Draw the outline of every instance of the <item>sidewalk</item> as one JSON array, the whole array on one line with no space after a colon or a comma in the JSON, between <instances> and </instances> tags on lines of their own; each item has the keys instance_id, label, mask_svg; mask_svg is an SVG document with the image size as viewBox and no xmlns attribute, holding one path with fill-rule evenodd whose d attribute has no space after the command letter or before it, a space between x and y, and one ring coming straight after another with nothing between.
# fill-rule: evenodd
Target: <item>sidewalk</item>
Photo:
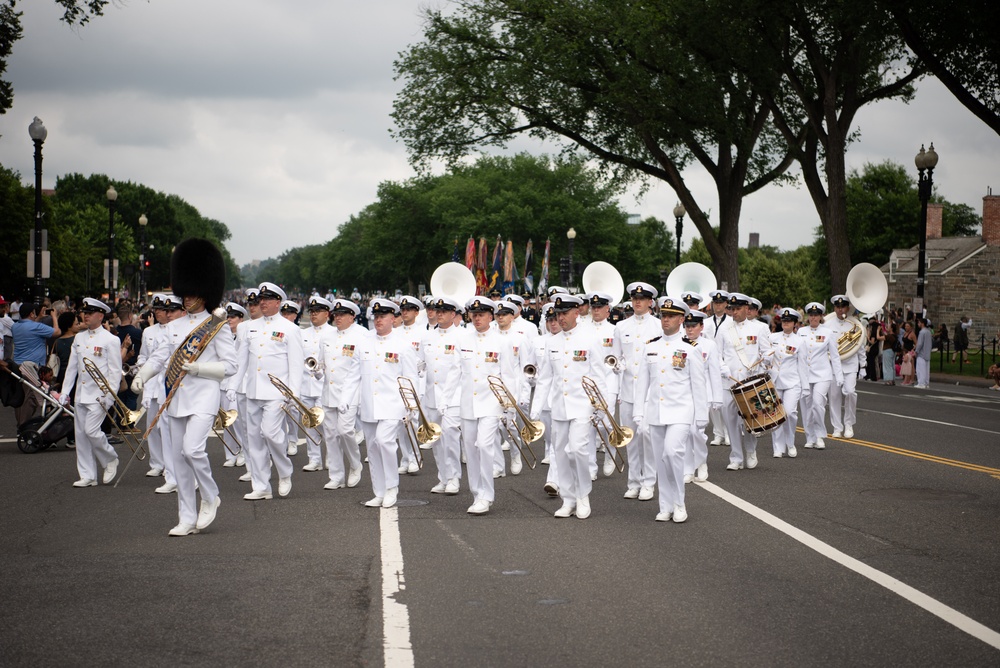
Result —
<instances>
[{"instance_id":1,"label":"sidewalk","mask_svg":"<svg viewBox=\"0 0 1000 668\"><path fill-rule=\"evenodd\" d=\"M993 385L993 381L982 376L977 373L956 374L942 373L936 373L932 370L931 375L931 383L942 383L950 385L956 385L972 387L988 388Z\"/></svg>"}]
</instances>

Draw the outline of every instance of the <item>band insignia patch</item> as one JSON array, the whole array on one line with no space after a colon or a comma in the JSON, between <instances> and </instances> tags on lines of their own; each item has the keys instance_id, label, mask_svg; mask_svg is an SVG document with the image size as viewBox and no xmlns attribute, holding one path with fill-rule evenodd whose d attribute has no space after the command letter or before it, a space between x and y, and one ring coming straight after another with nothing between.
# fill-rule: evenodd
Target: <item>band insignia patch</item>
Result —
<instances>
[{"instance_id":1,"label":"band insignia patch","mask_svg":"<svg viewBox=\"0 0 1000 668\"><path fill-rule=\"evenodd\" d=\"M672 365L674 368L683 369L686 365L686 361L687 353L679 350L675 350L672 357Z\"/></svg>"},{"instance_id":2,"label":"band insignia patch","mask_svg":"<svg viewBox=\"0 0 1000 668\"><path fill-rule=\"evenodd\" d=\"M493 352L485 351L485 360L483 360L487 363L499 363L499 352Z\"/></svg>"},{"instance_id":3,"label":"band insignia patch","mask_svg":"<svg viewBox=\"0 0 1000 668\"><path fill-rule=\"evenodd\" d=\"M579 361L586 362L588 359L587 355L588 351L586 350L573 350L573 361Z\"/></svg>"},{"instance_id":4,"label":"band insignia patch","mask_svg":"<svg viewBox=\"0 0 1000 668\"><path fill-rule=\"evenodd\" d=\"M385 362L390 363L399 363L399 357L397 353L385 352Z\"/></svg>"}]
</instances>

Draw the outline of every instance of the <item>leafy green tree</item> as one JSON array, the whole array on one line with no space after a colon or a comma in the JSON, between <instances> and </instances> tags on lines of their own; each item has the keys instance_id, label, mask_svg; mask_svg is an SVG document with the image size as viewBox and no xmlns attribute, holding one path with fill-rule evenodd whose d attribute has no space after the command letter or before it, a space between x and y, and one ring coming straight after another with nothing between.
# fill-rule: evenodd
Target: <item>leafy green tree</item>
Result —
<instances>
[{"instance_id":1,"label":"leafy green tree","mask_svg":"<svg viewBox=\"0 0 1000 668\"><path fill-rule=\"evenodd\" d=\"M16 297L31 295L30 287L31 282L26 276L26 254L34 224L34 189L26 187L22 184L20 174L0 165L0 221L3 221L3 232L0 236L0 281L0 293L10 302ZM47 214L47 203L43 202Z\"/></svg>"}]
</instances>

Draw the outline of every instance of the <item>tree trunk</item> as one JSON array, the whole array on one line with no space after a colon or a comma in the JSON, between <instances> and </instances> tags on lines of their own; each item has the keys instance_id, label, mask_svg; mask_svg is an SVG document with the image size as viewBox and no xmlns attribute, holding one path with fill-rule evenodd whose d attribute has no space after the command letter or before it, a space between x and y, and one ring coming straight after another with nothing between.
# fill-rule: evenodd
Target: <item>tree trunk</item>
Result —
<instances>
[{"instance_id":1,"label":"tree trunk","mask_svg":"<svg viewBox=\"0 0 1000 668\"><path fill-rule=\"evenodd\" d=\"M825 214L821 216L824 234L826 239L829 265L831 274L831 288L834 294L843 293L846 287L846 279L851 267L849 243L847 232L845 145L842 137L831 132L827 148L825 169L828 188L828 195L826 199Z\"/></svg>"}]
</instances>

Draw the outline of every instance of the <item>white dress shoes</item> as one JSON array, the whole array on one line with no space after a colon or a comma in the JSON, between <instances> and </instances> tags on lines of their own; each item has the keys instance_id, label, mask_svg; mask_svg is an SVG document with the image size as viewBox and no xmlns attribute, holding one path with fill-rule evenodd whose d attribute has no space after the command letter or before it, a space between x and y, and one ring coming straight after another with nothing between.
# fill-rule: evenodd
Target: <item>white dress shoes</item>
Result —
<instances>
[{"instance_id":1,"label":"white dress shoes","mask_svg":"<svg viewBox=\"0 0 1000 668\"><path fill-rule=\"evenodd\" d=\"M825 442L823 438L817 438L816 441L815 448L818 449L825 449Z\"/></svg>"},{"instance_id":2,"label":"white dress shoes","mask_svg":"<svg viewBox=\"0 0 1000 668\"><path fill-rule=\"evenodd\" d=\"M335 480L331 480L322 487L327 490L333 490L340 489L345 487L344 481Z\"/></svg>"},{"instance_id":3,"label":"white dress shoes","mask_svg":"<svg viewBox=\"0 0 1000 668\"><path fill-rule=\"evenodd\" d=\"M640 492L640 490L636 488L630 488L626 490L622 498L629 499L638 499Z\"/></svg>"},{"instance_id":4,"label":"white dress shoes","mask_svg":"<svg viewBox=\"0 0 1000 668\"><path fill-rule=\"evenodd\" d=\"M430 491L435 494L444 494L447 486L447 484L443 482L439 482L439 483L432 487Z\"/></svg>"},{"instance_id":5,"label":"white dress shoes","mask_svg":"<svg viewBox=\"0 0 1000 668\"><path fill-rule=\"evenodd\" d=\"M562 506L554 513L554 517L559 518L567 518L572 516L575 512L575 504L568 502L564 502Z\"/></svg>"},{"instance_id":6,"label":"white dress shoes","mask_svg":"<svg viewBox=\"0 0 1000 668\"><path fill-rule=\"evenodd\" d=\"M733 471L737 471L743 469L743 465L735 462L731 462L727 465L726 470Z\"/></svg>"},{"instance_id":7,"label":"white dress shoes","mask_svg":"<svg viewBox=\"0 0 1000 668\"><path fill-rule=\"evenodd\" d=\"M360 466L359 468L351 470L348 475L347 481L347 485L350 489L358 485L361 479L362 473L362 469Z\"/></svg>"},{"instance_id":8,"label":"white dress shoes","mask_svg":"<svg viewBox=\"0 0 1000 668\"><path fill-rule=\"evenodd\" d=\"M705 482L708 478L708 469L707 462L700 465L696 470L695 476L695 480Z\"/></svg>"},{"instance_id":9,"label":"white dress shoes","mask_svg":"<svg viewBox=\"0 0 1000 668\"><path fill-rule=\"evenodd\" d=\"M237 455L235 462L235 466L240 467L245 465L245 457L242 451Z\"/></svg>"},{"instance_id":10,"label":"white dress shoes","mask_svg":"<svg viewBox=\"0 0 1000 668\"><path fill-rule=\"evenodd\" d=\"M302 467L302 471L311 472L321 471L323 468L321 463L317 462L310 462Z\"/></svg>"},{"instance_id":11,"label":"white dress shoes","mask_svg":"<svg viewBox=\"0 0 1000 668\"><path fill-rule=\"evenodd\" d=\"M839 430L835 430L832 434L832 438L841 438L843 433Z\"/></svg>"},{"instance_id":12,"label":"white dress shoes","mask_svg":"<svg viewBox=\"0 0 1000 668\"><path fill-rule=\"evenodd\" d=\"M672 512L666 511L668 512L662 512L657 514L654 521L661 522L667 522L671 520L672 516Z\"/></svg>"},{"instance_id":13,"label":"white dress shoes","mask_svg":"<svg viewBox=\"0 0 1000 668\"><path fill-rule=\"evenodd\" d=\"M746 469L753 469L757 467L758 463L756 452L748 452L746 458Z\"/></svg>"},{"instance_id":14,"label":"white dress shoes","mask_svg":"<svg viewBox=\"0 0 1000 668\"><path fill-rule=\"evenodd\" d=\"M683 478L683 482L686 484L690 484L693 480L695 475L691 474L685 474Z\"/></svg>"},{"instance_id":15,"label":"white dress shoes","mask_svg":"<svg viewBox=\"0 0 1000 668\"><path fill-rule=\"evenodd\" d=\"M114 479L116 475L119 461L117 458L110 462L104 470L103 479L104 484L110 484Z\"/></svg>"},{"instance_id":16,"label":"white dress shoes","mask_svg":"<svg viewBox=\"0 0 1000 668\"><path fill-rule=\"evenodd\" d=\"M577 500L577 503L575 512L577 519L587 519L591 514L591 507L589 501L589 497L584 497Z\"/></svg>"},{"instance_id":17,"label":"white dress shoes","mask_svg":"<svg viewBox=\"0 0 1000 668\"><path fill-rule=\"evenodd\" d=\"M382 508L390 508L396 505L398 496L398 488L392 488L387 490L385 495L382 501Z\"/></svg>"},{"instance_id":18,"label":"white dress shoes","mask_svg":"<svg viewBox=\"0 0 1000 668\"><path fill-rule=\"evenodd\" d=\"M365 507L382 507L383 497L375 497L364 503Z\"/></svg>"},{"instance_id":19,"label":"white dress shoes","mask_svg":"<svg viewBox=\"0 0 1000 668\"><path fill-rule=\"evenodd\" d=\"M488 513L490 509L490 503L484 500L477 499L473 504L473 505L468 508L467 513L474 515L482 515Z\"/></svg>"},{"instance_id":20,"label":"white dress shoes","mask_svg":"<svg viewBox=\"0 0 1000 668\"><path fill-rule=\"evenodd\" d=\"M493 473L493 478L496 479L502 478L506 476L504 469L496 468L494 468Z\"/></svg>"},{"instance_id":21,"label":"white dress shoes","mask_svg":"<svg viewBox=\"0 0 1000 668\"><path fill-rule=\"evenodd\" d=\"M217 497L212 501L202 500L196 526L197 530L201 530L207 528L215 519L218 507L221 505L221 498Z\"/></svg>"},{"instance_id":22,"label":"white dress shoes","mask_svg":"<svg viewBox=\"0 0 1000 668\"><path fill-rule=\"evenodd\" d=\"M96 480L90 479L80 479L71 484L74 487L81 488L86 487L97 486L98 484Z\"/></svg>"},{"instance_id":23,"label":"white dress shoes","mask_svg":"<svg viewBox=\"0 0 1000 668\"><path fill-rule=\"evenodd\" d=\"M290 492L292 487L291 478L287 477L288 478L279 478L278 493L280 497L286 497Z\"/></svg>"},{"instance_id":24,"label":"white dress shoes","mask_svg":"<svg viewBox=\"0 0 1000 668\"><path fill-rule=\"evenodd\" d=\"M523 466L522 460L520 456L511 458L511 464L510 468L512 475L518 475L521 473Z\"/></svg>"},{"instance_id":25,"label":"white dress shoes","mask_svg":"<svg viewBox=\"0 0 1000 668\"><path fill-rule=\"evenodd\" d=\"M168 533L169 536L185 536L198 533L198 528L189 524L180 523L171 529Z\"/></svg>"},{"instance_id":26,"label":"white dress shoes","mask_svg":"<svg viewBox=\"0 0 1000 668\"><path fill-rule=\"evenodd\" d=\"M610 456L606 456L603 466L603 473L605 477L609 477L615 472L616 466L614 462Z\"/></svg>"},{"instance_id":27,"label":"white dress shoes","mask_svg":"<svg viewBox=\"0 0 1000 668\"><path fill-rule=\"evenodd\" d=\"M558 496L559 491L557 485L553 483L548 482L542 487L549 497L554 497Z\"/></svg>"},{"instance_id":28,"label":"white dress shoes","mask_svg":"<svg viewBox=\"0 0 1000 668\"><path fill-rule=\"evenodd\" d=\"M642 501L646 501L651 500L654 496L654 489L655 488L651 487L644 486L640 488L638 495L638 500Z\"/></svg>"},{"instance_id":29,"label":"white dress shoes","mask_svg":"<svg viewBox=\"0 0 1000 668\"><path fill-rule=\"evenodd\" d=\"M688 517L685 506L675 505L673 512L673 523L682 523L686 521Z\"/></svg>"},{"instance_id":30,"label":"white dress shoes","mask_svg":"<svg viewBox=\"0 0 1000 668\"><path fill-rule=\"evenodd\" d=\"M177 489L176 483L165 483L154 490L155 493L160 494L167 494L176 493Z\"/></svg>"},{"instance_id":31,"label":"white dress shoes","mask_svg":"<svg viewBox=\"0 0 1000 668\"><path fill-rule=\"evenodd\" d=\"M270 500L273 498L271 492L259 491L252 491L244 495L244 500Z\"/></svg>"},{"instance_id":32,"label":"white dress shoes","mask_svg":"<svg viewBox=\"0 0 1000 668\"><path fill-rule=\"evenodd\" d=\"M146 472L146 477L159 477L163 475L163 468L153 467Z\"/></svg>"},{"instance_id":33,"label":"white dress shoes","mask_svg":"<svg viewBox=\"0 0 1000 668\"><path fill-rule=\"evenodd\" d=\"M238 480L242 482L251 482L252 480L252 475L248 470L247 472L240 476Z\"/></svg>"},{"instance_id":34,"label":"white dress shoes","mask_svg":"<svg viewBox=\"0 0 1000 668\"><path fill-rule=\"evenodd\" d=\"M446 485L444 493L448 495L457 495L460 490L460 486L459 479L455 478L450 479Z\"/></svg>"},{"instance_id":35,"label":"white dress shoes","mask_svg":"<svg viewBox=\"0 0 1000 668\"><path fill-rule=\"evenodd\" d=\"M406 473L411 474L415 474L419 473L420 468L418 463L415 461L410 461L406 469Z\"/></svg>"},{"instance_id":36,"label":"white dress shoes","mask_svg":"<svg viewBox=\"0 0 1000 668\"><path fill-rule=\"evenodd\" d=\"M710 441L709 445L713 446L717 446L722 445L723 440L721 435L715 435L711 441ZM669 518L669 512L668 514L668 520ZM659 518L659 514L657 517Z\"/></svg>"},{"instance_id":37,"label":"white dress shoes","mask_svg":"<svg viewBox=\"0 0 1000 668\"><path fill-rule=\"evenodd\" d=\"M845 426L844 433L844 438L849 439L854 438L854 433L853 426Z\"/></svg>"},{"instance_id":38,"label":"white dress shoes","mask_svg":"<svg viewBox=\"0 0 1000 668\"><path fill-rule=\"evenodd\" d=\"M811 442L806 442L803 447L807 449L813 449L815 446L815 444Z\"/></svg>"},{"instance_id":39,"label":"white dress shoes","mask_svg":"<svg viewBox=\"0 0 1000 668\"><path fill-rule=\"evenodd\" d=\"M291 457L292 456L296 456L298 451L298 447L296 443L290 443L287 447L287 455Z\"/></svg>"},{"instance_id":40,"label":"white dress shoes","mask_svg":"<svg viewBox=\"0 0 1000 668\"><path fill-rule=\"evenodd\" d=\"M795 458L797 455L797 451L794 445L789 445L787 449L787 454L789 458Z\"/></svg>"}]
</instances>

